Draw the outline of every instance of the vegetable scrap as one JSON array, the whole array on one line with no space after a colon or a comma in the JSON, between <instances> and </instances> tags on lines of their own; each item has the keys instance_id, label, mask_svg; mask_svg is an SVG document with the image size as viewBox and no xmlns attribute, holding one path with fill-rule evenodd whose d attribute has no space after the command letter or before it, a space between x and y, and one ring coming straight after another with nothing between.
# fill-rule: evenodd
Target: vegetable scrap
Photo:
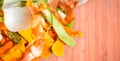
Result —
<instances>
[{"instance_id":1,"label":"vegetable scrap","mask_svg":"<svg viewBox=\"0 0 120 61\"><path fill-rule=\"evenodd\" d=\"M41 58L47 58L51 56L53 52L56 56L64 56L64 49L66 45L67 45L74 48L75 44L74 38L77 36L82 36L82 33L78 31L72 29L73 25L75 21L74 16L74 10L76 7L79 1L75 0L76 1L70 0L8 0L1 0L0 3L0 61L36 61L40 59Z\"/></svg>"},{"instance_id":2,"label":"vegetable scrap","mask_svg":"<svg viewBox=\"0 0 120 61\"><path fill-rule=\"evenodd\" d=\"M63 56L64 54L64 48L65 44L60 40L58 38L54 44L53 43L52 49L53 53L57 56Z\"/></svg>"}]
</instances>

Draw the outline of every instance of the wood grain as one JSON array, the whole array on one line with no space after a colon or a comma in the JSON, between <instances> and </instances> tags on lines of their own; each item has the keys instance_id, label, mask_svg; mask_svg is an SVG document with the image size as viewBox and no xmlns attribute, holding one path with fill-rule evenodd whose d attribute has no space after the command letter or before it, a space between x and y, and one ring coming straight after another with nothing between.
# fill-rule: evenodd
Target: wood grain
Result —
<instances>
[{"instance_id":1,"label":"wood grain","mask_svg":"<svg viewBox=\"0 0 120 61\"><path fill-rule=\"evenodd\" d=\"M46 59L42 59L39 61L120 61L120 0L89 0L89 2L84 5L80 6L81 7L76 8L75 13L76 21L74 27L74 29L81 31L83 33L83 37L79 38L76 38L76 46L73 48L66 46L65 51L65 56L63 57L57 57L53 55L50 58Z\"/></svg>"}]
</instances>

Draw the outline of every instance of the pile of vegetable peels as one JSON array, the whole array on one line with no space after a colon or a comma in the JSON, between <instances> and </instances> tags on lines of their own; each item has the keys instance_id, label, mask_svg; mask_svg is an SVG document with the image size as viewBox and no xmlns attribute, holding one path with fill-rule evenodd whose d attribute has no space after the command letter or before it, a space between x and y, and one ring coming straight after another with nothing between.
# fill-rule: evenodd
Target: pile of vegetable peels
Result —
<instances>
[{"instance_id":1,"label":"pile of vegetable peels","mask_svg":"<svg viewBox=\"0 0 120 61\"><path fill-rule=\"evenodd\" d=\"M74 12L73 14L74 9L78 3L78 1L70 0L1 0L0 3L0 61L35 61L41 58L46 58L50 57L53 52L56 56L63 56L64 54L64 49L65 45L72 47L75 45L74 37L76 36L80 36L82 35L81 33L77 31L72 29L73 24L75 20L74 19Z\"/></svg>"}]
</instances>

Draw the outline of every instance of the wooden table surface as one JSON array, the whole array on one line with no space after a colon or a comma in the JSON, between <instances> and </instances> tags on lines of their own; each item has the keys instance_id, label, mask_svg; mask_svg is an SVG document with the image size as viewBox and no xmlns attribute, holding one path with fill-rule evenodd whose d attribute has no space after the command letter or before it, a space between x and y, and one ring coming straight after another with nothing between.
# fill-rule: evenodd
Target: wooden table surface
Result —
<instances>
[{"instance_id":1,"label":"wooden table surface","mask_svg":"<svg viewBox=\"0 0 120 61\"><path fill-rule=\"evenodd\" d=\"M76 20L75 24L74 29L81 31L83 33L83 37L79 38L76 38L76 44L74 48L73 48L66 46L65 49L65 56L61 57L57 57L53 55L50 58L46 59L42 59L39 61L120 61L120 0L89 0L89 2L84 5L80 6L81 7L76 8L75 14L76 18Z\"/></svg>"}]
</instances>

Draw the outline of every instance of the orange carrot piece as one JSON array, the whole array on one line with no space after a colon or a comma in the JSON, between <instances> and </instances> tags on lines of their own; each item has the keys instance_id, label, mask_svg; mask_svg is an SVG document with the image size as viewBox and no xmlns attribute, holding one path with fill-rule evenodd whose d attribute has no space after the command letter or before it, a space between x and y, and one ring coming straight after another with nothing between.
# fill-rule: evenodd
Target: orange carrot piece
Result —
<instances>
[{"instance_id":1,"label":"orange carrot piece","mask_svg":"<svg viewBox=\"0 0 120 61\"><path fill-rule=\"evenodd\" d=\"M5 61L1 58L0 56L0 61Z\"/></svg>"},{"instance_id":2,"label":"orange carrot piece","mask_svg":"<svg viewBox=\"0 0 120 61\"><path fill-rule=\"evenodd\" d=\"M80 36L81 38L82 34L82 33L72 29L67 27L64 27L64 28L68 34L72 36L72 37L76 36Z\"/></svg>"},{"instance_id":3,"label":"orange carrot piece","mask_svg":"<svg viewBox=\"0 0 120 61\"><path fill-rule=\"evenodd\" d=\"M21 60L17 58L14 58L9 61L21 61Z\"/></svg>"},{"instance_id":4,"label":"orange carrot piece","mask_svg":"<svg viewBox=\"0 0 120 61\"><path fill-rule=\"evenodd\" d=\"M4 37L3 37L1 41L0 42L2 45L5 44L6 41Z\"/></svg>"},{"instance_id":5,"label":"orange carrot piece","mask_svg":"<svg viewBox=\"0 0 120 61\"><path fill-rule=\"evenodd\" d=\"M6 30L7 29L5 25L3 24L5 23L0 23L0 30Z\"/></svg>"},{"instance_id":6,"label":"orange carrot piece","mask_svg":"<svg viewBox=\"0 0 120 61\"><path fill-rule=\"evenodd\" d=\"M18 59L14 58L9 61L18 61L16 60Z\"/></svg>"},{"instance_id":7,"label":"orange carrot piece","mask_svg":"<svg viewBox=\"0 0 120 61\"><path fill-rule=\"evenodd\" d=\"M14 43L13 45L13 41L8 41L10 42L5 43L5 45L3 45L0 49L0 55L4 53L8 50L13 47Z\"/></svg>"}]
</instances>

